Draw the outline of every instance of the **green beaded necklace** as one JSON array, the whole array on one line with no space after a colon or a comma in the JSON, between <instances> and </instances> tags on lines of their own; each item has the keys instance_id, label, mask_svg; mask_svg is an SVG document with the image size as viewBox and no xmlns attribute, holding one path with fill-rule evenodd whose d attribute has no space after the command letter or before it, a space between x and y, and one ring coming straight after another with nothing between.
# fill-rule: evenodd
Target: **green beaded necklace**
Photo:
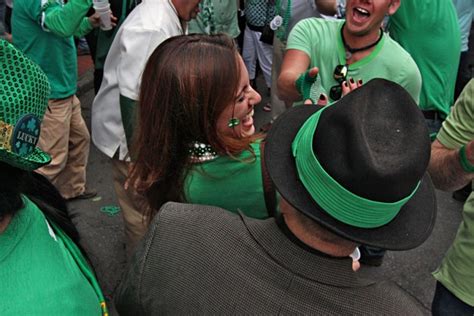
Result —
<instances>
[{"instance_id":1,"label":"green beaded necklace","mask_svg":"<svg viewBox=\"0 0 474 316\"><path fill-rule=\"evenodd\" d=\"M282 25L280 26L276 32L276 35L279 40L283 42L286 40L288 25L291 17L292 1L293 0L287 0L287 5L283 19ZM276 16L280 16L281 6L281 0L277 0L276 3Z\"/></svg>"}]
</instances>

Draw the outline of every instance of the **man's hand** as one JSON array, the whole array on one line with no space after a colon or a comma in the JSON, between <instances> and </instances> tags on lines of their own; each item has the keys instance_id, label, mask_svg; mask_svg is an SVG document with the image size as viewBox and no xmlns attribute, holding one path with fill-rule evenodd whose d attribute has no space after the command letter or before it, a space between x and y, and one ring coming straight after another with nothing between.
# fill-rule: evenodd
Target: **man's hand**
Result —
<instances>
[{"instance_id":1,"label":"man's hand","mask_svg":"<svg viewBox=\"0 0 474 316\"><path fill-rule=\"evenodd\" d=\"M94 28L96 28L100 26L100 14L97 12L94 13L94 14L88 17L89 21ZM116 25L117 19L111 12L111 23L112 27L115 27Z\"/></svg>"},{"instance_id":2,"label":"man's hand","mask_svg":"<svg viewBox=\"0 0 474 316\"><path fill-rule=\"evenodd\" d=\"M296 88L302 97L303 100L305 100L305 104L307 104L306 100L307 101L309 100L314 104L316 100L311 99L311 88L314 82L316 81L319 70L317 67L314 67L301 74L295 82L295 84Z\"/></svg>"},{"instance_id":3,"label":"man's hand","mask_svg":"<svg viewBox=\"0 0 474 316\"><path fill-rule=\"evenodd\" d=\"M12 43L12 35L11 33L5 32L4 35L3 39L9 42L10 43Z\"/></svg>"},{"instance_id":4,"label":"man's hand","mask_svg":"<svg viewBox=\"0 0 474 316\"><path fill-rule=\"evenodd\" d=\"M94 14L88 17L90 24L95 28L99 27L100 25L100 14L96 12Z\"/></svg>"}]
</instances>

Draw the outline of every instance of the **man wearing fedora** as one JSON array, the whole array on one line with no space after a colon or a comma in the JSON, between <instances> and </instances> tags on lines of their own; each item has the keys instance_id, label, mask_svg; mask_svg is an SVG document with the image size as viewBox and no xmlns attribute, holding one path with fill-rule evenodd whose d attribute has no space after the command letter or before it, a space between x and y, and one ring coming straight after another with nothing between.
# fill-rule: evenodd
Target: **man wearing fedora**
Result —
<instances>
[{"instance_id":1,"label":"man wearing fedora","mask_svg":"<svg viewBox=\"0 0 474 316\"><path fill-rule=\"evenodd\" d=\"M214 207L171 203L166 204L155 217L146 236L137 250L116 296L117 310L124 315L150 315L162 313L187 314L332 314L405 315L422 314L414 299L393 283L361 279L355 271L358 244L364 244L395 250L416 248L430 235L435 221L436 203L432 183L426 171L430 155L430 142L423 117L410 95L398 84L377 78L349 94L331 106L301 106L290 109L277 119L269 133L265 149L265 162L270 176L281 197L279 215L265 220L252 219Z\"/></svg>"},{"instance_id":2,"label":"man wearing fedora","mask_svg":"<svg viewBox=\"0 0 474 316\"><path fill-rule=\"evenodd\" d=\"M459 97L437 135L437 139L433 142L429 170L435 184L439 189L452 191L471 183L474 178L474 82L472 78ZM474 270L473 266L474 258L474 194L471 193L464 204L462 220L453 243L444 258L440 266L434 273L437 283L435 295L432 306L433 315L474 315Z\"/></svg>"},{"instance_id":3,"label":"man wearing fedora","mask_svg":"<svg viewBox=\"0 0 474 316\"><path fill-rule=\"evenodd\" d=\"M327 20L311 18L300 21L293 29L289 36L286 51L278 81L278 91L280 98L290 104L310 97L315 101L321 96L329 99L330 104L342 97L342 86L351 81L360 81L367 82L374 78L384 78L398 83L408 91L417 103L419 99L421 86L421 75L413 59L402 47L382 31L381 25L385 16L394 14L398 9L402 0L346 0L346 20Z\"/></svg>"}]
</instances>

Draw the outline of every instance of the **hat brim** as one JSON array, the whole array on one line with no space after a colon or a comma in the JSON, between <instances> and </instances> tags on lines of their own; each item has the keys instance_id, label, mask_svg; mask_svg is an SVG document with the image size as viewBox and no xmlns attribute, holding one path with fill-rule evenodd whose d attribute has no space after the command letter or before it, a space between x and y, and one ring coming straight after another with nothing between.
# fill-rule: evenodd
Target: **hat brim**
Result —
<instances>
[{"instance_id":1,"label":"hat brim","mask_svg":"<svg viewBox=\"0 0 474 316\"><path fill-rule=\"evenodd\" d=\"M338 221L323 210L313 199L299 180L295 163L291 148L294 138L305 121L323 107L306 105L292 108L281 115L274 123L266 139L264 158L270 176L276 188L283 198L295 208L325 227L339 235L350 240L363 244L390 250L406 250L414 248L423 243L429 236L434 226L436 215L436 198L434 189L431 179L427 173L423 176L419 188L412 198L404 205L396 217L386 225L376 228L368 229L351 226Z\"/></svg>"},{"instance_id":2,"label":"hat brim","mask_svg":"<svg viewBox=\"0 0 474 316\"><path fill-rule=\"evenodd\" d=\"M28 171L32 171L37 169L51 162L51 157L40 149L36 147L30 155L21 156L14 153L6 150L0 147L0 161L1 161L15 167Z\"/></svg>"}]
</instances>

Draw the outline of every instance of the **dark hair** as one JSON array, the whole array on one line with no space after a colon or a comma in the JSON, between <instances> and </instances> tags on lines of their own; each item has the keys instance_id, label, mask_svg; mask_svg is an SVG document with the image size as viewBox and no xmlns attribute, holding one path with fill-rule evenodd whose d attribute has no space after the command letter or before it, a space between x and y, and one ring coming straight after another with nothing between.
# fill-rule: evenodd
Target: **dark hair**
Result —
<instances>
[{"instance_id":1,"label":"dark hair","mask_svg":"<svg viewBox=\"0 0 474 316\"><path fill-rule=\"evenodd\" d=\"M26 171L13 167L3 162L0 162L0 221L2 221L5 216L9 215L13 215L22 208L23 208L24 204L21 197L21 193L27 173Z\"/></svg>"},{"instance_id":2,"label":"dark hair","mask_svg":"<svg viewBox=\"0 0 474 316\"><path fill-rule=\"evenodd\" d=\"M52 221L57 225L78 245L79 240L79 235L77 230L71 221L67 213L67 207L65 201L55 187L43 176L34 172L26 171L12 166L4 162L0 162L0 222L7 215L14 215L24 207L22 195L26 196L36 204L41 210L48 220Z\"/></svg>"},{"instance_id":3,"label":"dark hair","mask_svg":"<svg viewBox=\"0 0 474 316\"><path fill-rule=\"evenodd\" d=\"M144 211L150 220L163 203L167 201L185 201L183 185L190 166L188 160L188 146L193 141L206 143L219 153L233 156L251 148L250 144L257 138L256 136L239 139L219 134L216 127L219 115L234 101L239 87L240 70L238 60L238 54L233 40L225 35L195 35L171 37L157 47L150 57L143 73L139 98L138 127L132 152L136 162L129 179L138 192L145 195L151 209Z\"/></svg>"},{"instance_id":4,"label":"dark hair","mask_svg":"<svg viewBox=\"0 0 474 316\"><path fill-rule=\"evenodd\" d=\"M72 239L85 255L84 251L79 244L80 239L79 234L76 228L68 214L68 208L65 200L51 182L42 175L35 172L30 172L28 175L28 180L25 184L24 194L38 206L46 217L49 220L53 222L57 225Z\"/></svg>"}]
</instances>

